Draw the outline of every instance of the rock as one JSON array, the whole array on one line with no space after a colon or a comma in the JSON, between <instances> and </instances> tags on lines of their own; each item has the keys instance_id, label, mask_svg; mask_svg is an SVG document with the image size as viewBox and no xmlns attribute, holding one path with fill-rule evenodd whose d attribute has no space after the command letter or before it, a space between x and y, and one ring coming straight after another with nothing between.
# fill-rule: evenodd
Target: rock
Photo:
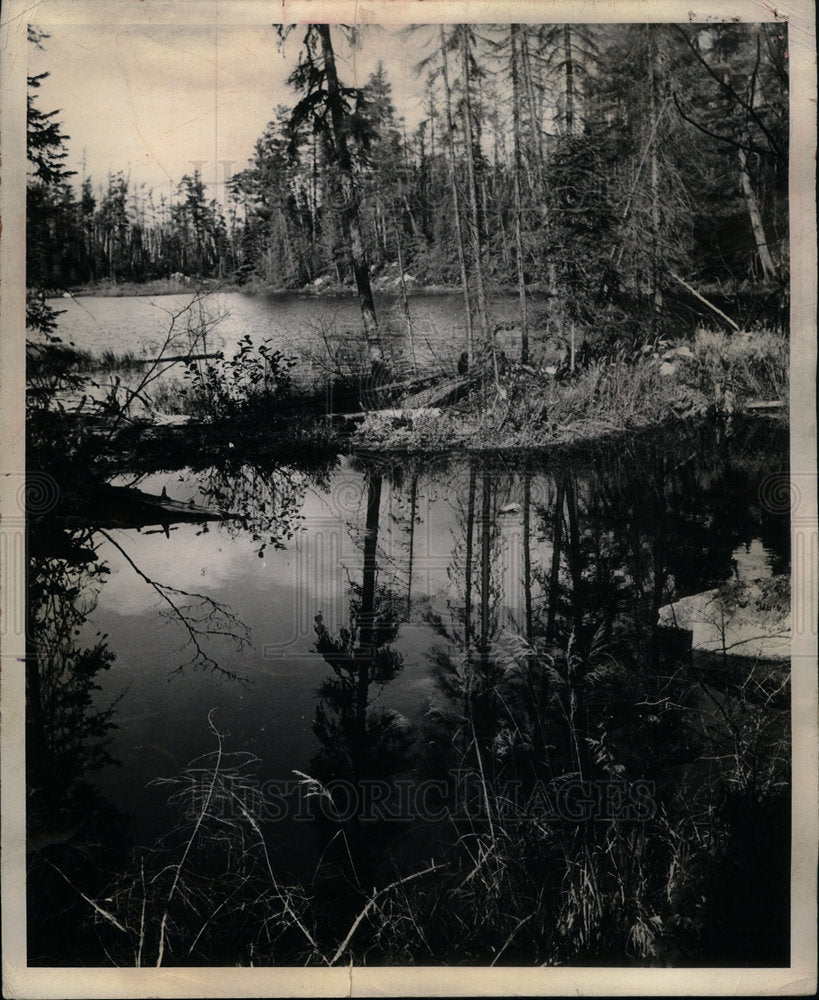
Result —
<instances>
[{"instance_id":1,"label":"rock","mask_svg":"<svg viewBox=\"0 0 819 1000\"><path fill-rule=\"evenodd\" d=\"M749 584L729 585L681 599L659 609L658 624L664 627L681 629L691 633L692 649L705 652L764 659L782 659L790 657L791 620L789 612L769 608L769 593L778 582L756 580Z\"/></svg>"},{"instance_id":2,"label":"rock","mask_svg":"<svg viewBox=\"0 0 819 1000\"><path fill-rule=\"evenodd\" d=\"M664 377L672 376L676 371L676 364L667 361L661 363L659 370L659 374Z\"/></svg>"},{"instance_id":3,"label":"rock","mask_svg":"<svg viewBox=\"0 0 819 1000\"><path fill-rule=\"evenodd\" d=\"M692 350L687 346L683 345L670 349L663 354L663 359L684 358L693 359L695 356Z\"/></svg>"}]
</instances>

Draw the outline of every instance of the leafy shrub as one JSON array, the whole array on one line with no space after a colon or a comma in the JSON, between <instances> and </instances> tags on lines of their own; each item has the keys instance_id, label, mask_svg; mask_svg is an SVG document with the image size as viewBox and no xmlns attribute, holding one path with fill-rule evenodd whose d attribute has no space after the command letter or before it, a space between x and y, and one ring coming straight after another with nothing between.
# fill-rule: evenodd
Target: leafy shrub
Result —
<instances>
[{"instance_id":1,"label":"leafy shrub","mask_svg":"<svg viewBox=\"0 0 819 1000\"><path fill-rule=\"evenodd\" d=\"M281 351L272 349L268 340L256 348L249 334L240 339L238 350L230 360L221 357L206 364L193 360L188 362L185 377L191 387L180 392L188 392L194 399L194 410L198 410L201 417L213 421L237 418L258 413L261 408L269 413L282 408L282 404L292 399L294 388L292 370L296 362L294 358L285 356Z\"/></svg>"}]
</instances>

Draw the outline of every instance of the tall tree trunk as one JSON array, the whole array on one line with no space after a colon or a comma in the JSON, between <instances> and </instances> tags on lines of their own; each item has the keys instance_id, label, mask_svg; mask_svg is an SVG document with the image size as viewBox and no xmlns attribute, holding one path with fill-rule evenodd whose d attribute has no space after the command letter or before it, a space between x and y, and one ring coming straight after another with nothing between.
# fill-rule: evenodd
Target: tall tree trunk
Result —
<instances>
[{"instance_id":1,"label":"tall tree trunk","mask_svg":"<svg viewBox=\"0 0 819 1000\"><path fill-rule=\"evenodd\" d=\"M575 121L575 99L574 66L571 38L571 25L565 24L563 31L565 82L565 117L566 133L569 137L574 135Z\"/></svg>"},{"instance_id":2,"label":"tall tree trunk","mask_svg":"<svg viewBox=\"0 0 819 1000\"><path fill-rule=\"evenodd\" d=\"M363 566L361 608L359 618L359 642L356 717L361 726L365 724L370 671L375 650L374 644L375 591L377 567L377 550L382 480L380 475L371 474L368 481L366 525L363 552Z\"/></svg>"},{"instance_id":3,"label":"tall tree trunk","mask_svg":"<svg viewBox=\"0 0 819 1000\"><path fill-rule=\"evenodd\" d=\"M582 561L581 544L578 511L578 500L571 472L566 476L566 502L568 518L568 543L567 552L569 569L571 578L573 626L575 637L575 642L583 646L583 614L584 610L582 588Z\"/></svg>"},{"instance_id":4,"label":"tall tree trunk","mask_svg":"<svg viewBox=\"0 0 819 1000\"><path fill-rule=\"evenodd\" d=\"M311 146L311 167L310 190L311 202L310 206L311 226L311 244L310 249L311 255L315 255L317 234L316 225L317 218L318 188L317 151L317 138L314 134Z\"/></svg>"},{"instance_id":5,"label":"tall tree trunk","mask_svg":"<svg viewBox=\"0 0 819 1000\"><path fill-rule=\"evenodd\" d=\"M417 496L418 478L416 474L412 479L410 491L410 519L409 542L408 572L407 593L407 621L410 622L412 609L411 600L411 593L413 573L414 555L414 543L415 527L417 512Z\"/></svg>"},{"instance_id":6,"label":"tall tree trunk","mask_svg":"<svg viewBox=\"0 0 819 1000\"><path fill-rule=\"evenodd\" d=\"M543 199L544 195L545 160L541 124L541 117L539 113L530 61L527 29L525 26L520 34L520 46L521 64L524 81L524 88L533 140L535 144L537 173L537 178L539 185L538 197Z\"/></svg>"},{"instance_id":7,"label":"tall tree trunk","mask_svg":"<svg viewBox=\"0 0 819 1000\"><path fill-rule=\"evenodd\" d=\"M474 353L471 297L466 266L465 245L458 187L457 181L451 94L448 73L447 41L443 25L440 25L440 39L442 63L442 74L444 86L447 127L447 136L449 151L450 181L452 195L457 245L458 257L464 301L467 336L467 356L471 368Z\"/></svg>"},{"instance_id":8,"label":"tall tree trunk","mask_svg":"<svg viewBox=\"0 0 819 1000\"><path fill-rule=\"evenodd\" d=\"M653 668L659 667L659 610L663 603L663 597L667 580L666 569L666 504L665 497L666 461L664 455L657 455L653 494L652 498L655 510L653 520L654 536L652 540L652 596L650 661Z\"/></svg>"},{"instance_id":9,"label":"tall tree trunk","mask_svg":"<svg viewBox=\"0 0 819 1000\"><path fill-rule=\"evenodd\" d=\"M490 355L492 361L496 387L499 382L496 352L489 325L483 271L482 252L475 163L470 80L468 26L464 24L459 26L463 85L463 113L466 149L465 154L468 182L468 192L471 216L470 223L470 236L476 292L478 320L481 333L483 350Z\"/></svg>"},{"instance_id":10,"label":"tall tree trunk","mask_svg":"<svg viewBox=\"0 0 819 1000\"><path fill-rule=\"evenodd\" d=\"M572 741L574 746L581 780L586 779L591 772L591 758L588 740L588 715L584 690L584 679L588 669L588 639L584 632L583 624L584 604L582 590L583 559L582 555L577 492L571 474L567 473L566 482L566 502L568 518L568 544L567 551L569 568L572 582L572 605L574 662L567 663L571 710L570 723Z\"/></svg>"},{"instance_id":11,"label":"tall tree trunk","mask_svg":"<svg viewBox=\"0 0 819 1000\"><path fill-rule=\"evenodd\" d=\"M481 658L483 666L487 666L490 628L490 580L491 562L490 537L491 519L491 476L488 470L484 470L482 478L481 544L481 590L480 597L481 619Z\"/></svg>"},{"instance_id":12,"label":"tall tree trunk","mask_svg":"<svg viewBox=\"0 0 819 1000\"><path fill-rule=\"evenodd\" d=\"M428 78L429 94L427 111L430 130L430 159L434 162L436 153L435 140L435 127L436 107L435 96L433 92L433 77L431 74Z\"/></svg>"},{"instance_id":13,"label":"tall tree trunk","mask_svg":"<svg viewBox=\"0 0 819 1000\"><path fill-rule=\"evenodd\" d=\"M662 307L662 296L659 271L660 267L659 253L660 221L658 143L655 129L654 133L649 135L650 153L651 228L651 331L653 338L657 334L660 314ZM647 24L646 28L648 41L649 95L648 127L657 120L657 85L658 65L657 38L653 25Z\"/></svg>"},{"instance_id":14,"label":"tall tree trunk","mask_svg":"<svg viewBox=\"0 0 819 1000\"><path fill-rule=\"evenodd\" d=\"M414 340L414 328L409 305L404 274L404 265L402 247L402 243L395 212L393 207L392 216L393 225L395 232L395 237L400 277L399 281L401 309L405 320L414 374L417 376L418 372Z\"/></svg>"},{"instance_id":15,"label":"tall tree trunk","mask_svg":"<svg viewBox=\"0 0 819 1000\"><path fill-rule=\"evenodd\" d=\"M510 66L513 95L514 187L515 211L515 237L518 289L519 293L521 332L521 364L528 363L529 349L528 315L523 263L521 177L522 170L520 112L520 95L517 41L517 33L520 26L513 23L510 27Z\"/></svg>"},{"instance_id":16,"label":"tall tree trunk","mask_svg":"<svg viewBox=\"0 0 819 1000\"><path fill-rule=\"evenodd\" d=\"M520 46L520 60L523 79L523 88L534 146L533 155L527 156L525 166L528 185L528 199L538 206L544 238L549 224L546 194L546 158L541 123L543 119L542 106L538 99L539 95L542 101L543 87L536 89L534 80L529 52L528 27L523 26L519 36ZM549 288L554 289L556 285L555 268L555 261L550 259L546 261ZM534 160L534 182L530 162Z\"/></svg>"},{"instance_id":17,"label":"tall tree trunk","mask_svg":"<svg viewBox=\"0 0 819 1000\"><path fill-rule=\"evenodd\" d=\"M408 198L405 194L402 199L403 201L414 237L418 242L422 242L422 235L417 223Z\"/></svg>"},{"instance_id":18,"label":"tall tree trunk","mask_svg":"<svg viewBox=\"0 0 819 1000\"><path fill-rule=\"evenodd\" d=\"M747 164L747 155L746 150L738 146L737 150L740 167L740 180L748 211L756 246L757 252L764 276L767 280L773 280L777 275L777 270L770 252L757 199L755 195Z\"/></svg>"},{"instance_id":19,"label":"tall tree trunk","mask_svg":"<svg viewBox=\"0 0 819 1000\"><path fill-rule=\"evenodd\" d=\"M369 275L369 266L362 236L359 215L359 202L354 182L352 160L347 140L342 97L336 67L329 24L317 24L316 28L321 40L335 150L343 201L340 213L344 235L349 249L358 292L365 336L369 355L372 362L384 363Z\"/></svg>"}]
</instances>

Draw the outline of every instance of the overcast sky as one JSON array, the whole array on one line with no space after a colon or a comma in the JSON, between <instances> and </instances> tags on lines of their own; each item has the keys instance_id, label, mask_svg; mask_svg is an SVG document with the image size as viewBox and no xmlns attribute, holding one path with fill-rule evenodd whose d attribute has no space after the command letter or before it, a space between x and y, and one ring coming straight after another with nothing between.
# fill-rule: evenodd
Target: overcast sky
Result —
<instances>
[{"instance_id":1,"label":"overcast sky","mask_svg":"<svg viewBox=\"0 0 819 1000\"><path fill-rule=\"evenodd\" d=\"M28 45L29 73L51 72L38 91L38 107L45 112L59 107L63 130L69 137L70 165L81 181L83 152L94 184L105 183L108 171L130 171L133 186L153 187L157 197L202 161L200 170L211 194L221 195L226 172L243 169L277 104L292 104L295 95L285 82L296 60L304 32L296 27L280 50L275 30L268 26L79 25L37 23L49 35L42 52ZM367 28L360 50L351 53L340 31L334 31L342 83L362 86L381 58L393 87L394 102L411 127L420 119L421 83L412 70L421 54L420 44L398 37L394 28Z\"/></svg>"}]
</instances>

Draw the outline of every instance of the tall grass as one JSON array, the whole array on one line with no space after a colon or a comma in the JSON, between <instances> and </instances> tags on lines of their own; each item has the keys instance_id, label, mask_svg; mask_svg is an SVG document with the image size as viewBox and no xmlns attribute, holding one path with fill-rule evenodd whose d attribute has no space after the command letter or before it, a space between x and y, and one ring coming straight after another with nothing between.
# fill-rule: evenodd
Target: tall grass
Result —
<instances>
[{"instance_id":1,"label":"tall grass","mask_svg":"<svg viewBox=\"0 0 819 1000\"><path fill-rule=\"evenodd\" d=\"M775 860L769 886L787 885L786 846L777 839L776 823L786 823L788 758L787 706L752 688L759 666L752 664L716 697L693 677L617 661L613 647L597 639L582 653L571 638L565 648L500 633L486 656L471 659L449 677L455 696L446 709L431 705L420 745L442 741L460 779L451 790L448 819L436 819L431 850L381 868L376 885L356 869L355 837L367 848L366 831L340 821L331 828L330 841L342 844L332 875L301 882L282 876L269 845L268 804L253 771L259 762L248 754L227 753L222 736L209 717L217 748L164 782L178 821L150 850L135 850L130 866L96 899L85 898L110 962L120 965L281 964L561 965L566 964L696 965L720 948L711 942L731 920L741 930L755 906L752 923L763 920L767 897L753 902L742 887ZM298 772L306 796L332 802L332 792L315 779ZM596 800L588 788L614 786L622 797ZM606 811L603 802L641 803L642 809ZM749 954L740 939L735 955Z\"/></svg>"},{"instance_id":2,"label":"tall grass","mask_svg":"<svg viewBox=\"0 0 819 1000\"><path fill-rule=\"evenodd\" d=\"M723 331L698 329L692 347L694 357L686 366L688 378L712 399L720 399L728 387L737 398L787 401L789 389L789 345L786 336L771 331L760 330L729 334Z\"/></svg>"},{"instance_id":3,"label":"tall grass","mask_svg":"<svg viewBox=\"0 0 819 1000\"><path fill-rule=\"evenodd\" d=\"M52 344L42 353L46 353L53 364L58 364L77 373L86 373L107 374L115 372L129 372L146 362L145 356L132 351L116 352L107 349L99 355L87 350L61 344Z\"/></svg>"},{"instance_id":4,"label":"tall grass","mask_svg":"<svg viewBox=\"0 0 819 1000\"><path fill-rule=\"evenodd\" d=\"M498 388L473 392L468 400L455 410L400 415L372 413L360 428L359 439L370 448L433 448L451 445L480 448L529 447L563 444L700 416L713 412L728 414L754 400L788 400L788 339L766 330L732 334L699 329L693 342L665 343L629 356L622 351L592 360L574 372L562 371L556 377L543 369L506 364Z\"/></svg>"}]
</instances>

